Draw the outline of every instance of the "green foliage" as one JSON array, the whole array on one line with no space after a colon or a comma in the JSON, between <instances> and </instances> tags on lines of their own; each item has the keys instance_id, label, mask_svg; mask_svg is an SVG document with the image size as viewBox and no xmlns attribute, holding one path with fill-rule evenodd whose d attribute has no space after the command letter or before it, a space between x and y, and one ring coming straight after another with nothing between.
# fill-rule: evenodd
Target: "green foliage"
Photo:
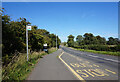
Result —
<instances>
[{"instance_id":1,"label":"green foliage","mask_svg":"<svg viewBox=\"0 0 120 82\"><path fill-rule=\"evenodd\" d=\"M120 40L117 38L109 37L108 39L110 40L106 43L109 45L119 45L120 44Z\"/></svg>"},{"instance_id":2,"label":"green foliage","mask_svg":"<svg viewBox=\"0 0 120 82\"><path fill-rule=\"evenodd\" d=\"M73 35L69 35L68 38L68 42L67 40L68 47L73 47L74 45L74 36Z\"/></svg>"},{"instance_id":3,"label":"green foliage","mask_svg":"<svg viewBox=\"0 0 120 82\"><path fill-rule=\"evenodd\" d=\"M3 52L2 50L3 55L2 55L4 59L3 60L3 65L7 64L9 62L5 60L7 60L7 56L11 59L9 59L10 61L15 53L16 52L25 53L26 51L26 25L31 25L31 26L32 26L32 30L30 31L28 31L28 35L29 49L32 51L42 51L43 49L43 44L46 43L48 44L48 48L55 47L56 45L55 46L56 42L56 35L54 34L50 34L47 30L43 29L37 29L39 28L35 25L32 25L29 21L28 22L26 18L20 18L16 21L11 21L11 20L10 16L3 14L2 17L2 36L3 34L2 40L3 44L2 42L2 48ZM58 36L57 37L57 46L58 48L61 42Z\"/></svg>"},{"instance_id":4,"label":"green foliage","mask_svg":"<svg viewBox=\"0 0 120 82\"><path fill-rule=\"evenodd\" d=\"M96 35L97 43L98 44L105 45L106 43L106 39L105 38L98 35L97 37Z\"/></svg>"},{"instance_id":5,"label":"green foliage","mask_svg":"<svg viewBox=\"0 0 120 82\"><path fill-rule=\"evenodd\" d=\"M74 48L81 49L86 49L100 51L108 51L115 52L120 51L120 45L115 46L103 45L84 45L80 46L74 46Z\"/></svg>"},{"instance_id":6,"label":"green foliage","mask_svg":"<svg viewBox=\"0 0 120 82\"><path fill-rule=\"evenodd\" d=\"M105 38L98 35L99 36L95 36L91 33L85 33L83 36L85 37L82 37L82 35L78 35L76 38L76 41L74 41L74 36L70 35L68 37L68 43L67 41L68 47L73 47L79 49L86 49L100 51L107 51L116 52L120 51L120 40L117 38L110 37L107 39L109 39L107 42Z\"/></svg>"},{"instance_id":7,"label":"green foliage","mask_svg":"<svg viewBox=\"0 0 120 82\"><path fill-rule=\"evenodd\" d=\"M34 53L29 55L29 61L26 61L26 54L22 54L19 56L15 56L14 60L6 66L5 65L2 69L2 80L5 81L21 81L19 80L23 81L21 80L27 80L25 79L29 76L28 75L32 70L32 68L34 68L36 63L37 63L40 58L42 58L42 56L48 54L44 52L34 52ZM48 53L51 53L57 50L54 48L50 48L49 50L48 48Z\"/></svg>"},{"instance_id":8,"label":"green foliage","mask_svg":"<svg viewBox=\"0 0 120 82\"><path fill-rule=\"evenodd\" d=\"M99 51L93 50L81 49L77 49L77 50L89 52L101 54L105 54L109 55L120 56L120 52L116 52L106 51Z\"/></svg>"},{"instance_id":9,"label":"green foliage","mask_svg":"<svg viewBox=\"0 0 120 82\"><path fill-rule=\"evenodd\" d=\"M79 34L76 38L76 42L77 42L79 46L83 44L82 43L83 37L80 35Z\"/></svg>"},{"instance_id":10,"label":"green foliage","mask_svg":"<svg viewBox=\"0 0 120 82\"><path fill-rule=\"evenodd\" d=\"M82 36L84 36L84 44L86 45L93 44L97 44L97 40L93 35L92 33L86 33Z\"/></svg>"},{"instance_id":11,"label":"green foliage","mask_svg":"<svg viewBox=\"0 0 120 82\"><path fill-rule=\"evenodd\" d=\"M66 46L67 46L67 42L62 42L61 45Z\"/></svg>"}]
</instances>

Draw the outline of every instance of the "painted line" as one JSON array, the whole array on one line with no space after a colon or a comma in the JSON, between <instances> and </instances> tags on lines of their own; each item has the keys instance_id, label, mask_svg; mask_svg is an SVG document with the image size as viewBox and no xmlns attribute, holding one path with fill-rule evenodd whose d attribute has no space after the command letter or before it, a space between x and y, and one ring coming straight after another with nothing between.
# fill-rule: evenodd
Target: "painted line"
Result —
<instances>
[{"instance_id":1,"label":"painted line","mask_svg":"<svg viewBox=\"0 0 120 82\"><path fill-rule=\"evenodd\" d=\"M105 70L114 74L116 74L116 73L107 69L105 69Z\"/></svg>"},{"instance_id":2,"label":"painted line","mask_svg":"<svg viewBox=\"0 0 120 82\"><path fill-rule=\"evenodd\" d=\"M85 56L89 56L99 58L110 61L120 63L120 61L111 59L99 57L99 56L87 55ZM74 52L77 53L78 53L78 52ZM72 48L71 47L71 49L72 49ZM73 49L74 49L74 48L73 47ZM81 53L79 53L79 54L80 54ZM83 54L84 54L84 53L83 52Z\"/></svg>"},{"instance_id":3,"label":"painted line","mask_svg":"<svg viewBox=\"0 0 120 82\"><path fill-rule=\"evenodd\" d=\"M68 67L77 78L83 82L86 82L83 78L72 69L61 57L62 56L64 52L61 52L63 53L59 55L59 59Z\"/></svg>"},{"instance_id":4,"label":"painted line","mask_svg":"<svg viewBox=\"0 0 120 82\"><path fill-rule=\"evenodd\" d=\"M88 55L88 56L100 58L102 59L111 61L116 62L120 62L120 61L115 60L106 58L104 58L97 56L92 55Z\"/></svg>"},{"instance_id":5,"label":"painted line","mask_svg":"<svg viewBox=\"0 0 120 82\"><path fill-rule=\"evenodd\" d=\"M89 55L85 55L87 56L99 58L106 60L115 62L119 63L120 61L111 59L99 57L100 56ZM69 55L73 57L79 58L76 56L74 56L70 54L67 55Z\"/></svg>"},{"instance_id":6,"label":"painted line","mask_svg":"<svg viewBox=\"0 0 120 82\"><path fill-rule=\"evenodd\" d=\"M115 62L119 62L119 61L111 59L105 58L103 59L108 60Z\"/></svg>"},{"instance_id":7,"label":"painted line","mask_svg":"<svg viewBox=\"0 0 120 82\"><path fill-rule=\"evenodd\" d=\"M99 56L88 55L89 56L93 57L97 57Z\"/></svg>"}]
</instances>

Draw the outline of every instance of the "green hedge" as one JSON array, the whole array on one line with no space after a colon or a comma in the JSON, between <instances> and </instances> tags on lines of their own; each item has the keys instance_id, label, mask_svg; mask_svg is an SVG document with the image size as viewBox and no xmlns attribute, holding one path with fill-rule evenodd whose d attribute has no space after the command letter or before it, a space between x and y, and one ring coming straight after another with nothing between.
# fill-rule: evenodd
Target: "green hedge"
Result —
<instances>
[{"instance_id":1,"label":"green hedge","mask_svg":"<svg viewBox=\"0 0 120 82\"><path fill-rule=\"evenodd\" d=\"M103 45L84 45L80 46L74 46L74 48L81 49L86 49L100 51L110 51L115 52L120 51L120 45L115 46Z\"/></svg>"}]
</instances>

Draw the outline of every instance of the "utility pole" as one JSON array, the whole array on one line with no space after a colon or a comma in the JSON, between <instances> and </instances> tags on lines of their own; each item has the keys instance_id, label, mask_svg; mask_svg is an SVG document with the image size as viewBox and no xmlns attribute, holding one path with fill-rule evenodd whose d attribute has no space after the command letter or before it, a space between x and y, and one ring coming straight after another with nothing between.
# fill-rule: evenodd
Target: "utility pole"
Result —
<instances>
[{"instance_id":1,"label":"utility pole","mask_svg":"<svg viewBox=\"0 0 120 82\"><path fill-rule=\"evenodd\" d=\"M56 51L57 49L57 34L56 36Z\"/></svg>"}]
</instances>

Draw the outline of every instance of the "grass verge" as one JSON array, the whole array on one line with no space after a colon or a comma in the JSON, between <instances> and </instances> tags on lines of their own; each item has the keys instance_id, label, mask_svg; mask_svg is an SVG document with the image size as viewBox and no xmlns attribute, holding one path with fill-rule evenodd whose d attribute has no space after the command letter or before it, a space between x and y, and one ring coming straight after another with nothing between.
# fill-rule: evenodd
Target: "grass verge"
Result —
<instances>
[{"instance_id":1,"label":"grass verge","mask_svg":"<svg viewBox=\"0 0 120 82\"><path fill-rule=\"evenodd\" d=\"M85 49L81 49L71 48L73 49L82 51L95 53L102 54L104 54L116 56L120 56L120 52L115 52L105 51L101 51L91 50Z\"/></svg>"},{"instance_id":2,"label":"grass verge","mask_svg":"<svg viewBox=\"0 0 120 82\"><path fill-rule=\"evenodd\" d=\"M42 58L43 55L46 55L56 51L56 49L54 48L52 48L48 50L48 53L42 52L34 52L34 53L29 55L29 61L26 61L26 54L20 54L19 57L18 57L11 63L9 63L7 67L3 67L2 70L2 80L8 82L6 81L11 81L9 80L14 81L19 81L17 82L24 80L28 77L29 74L35 66L35 65L38 61L41 57Z\"/></svg>"}]
</instances>

